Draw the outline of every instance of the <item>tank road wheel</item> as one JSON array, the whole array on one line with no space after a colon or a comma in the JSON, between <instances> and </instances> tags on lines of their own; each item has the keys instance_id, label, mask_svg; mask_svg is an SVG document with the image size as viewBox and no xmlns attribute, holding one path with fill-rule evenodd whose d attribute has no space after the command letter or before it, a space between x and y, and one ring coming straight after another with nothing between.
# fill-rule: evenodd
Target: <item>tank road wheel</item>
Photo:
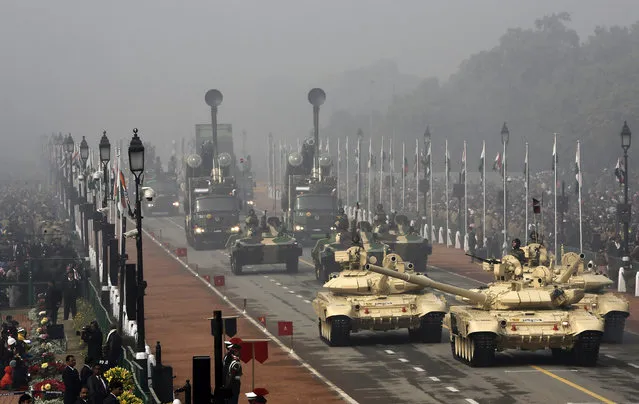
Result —
<instances>
[{"instance_id":1,"label":"tank road wheel","mask_svg":"<svg viewBox=\"0 0 639 404\"><path fill-rule=\"evenodd\" d=\"M291 257L287 259L286 264L286 269L287 273L298 273L299 265L299 257Z\"/></svg>"},{"instance_id":2,"label":"tank road wheel","mask_svg":"<svg viewBox=\"0 0 639 404\"><path fill-rule=\"evenodd\" d=\"M345 316L335 316L326 320L326 326L325 330L326 334L326 338L329 345L334 347L339 346L346 346L350 345L350 334L351 328L350 319Z\"/></svg>"},{"instance_id":3,"label":"tank road wheel","mask_svg":"<svg viewBox=\"0 0 639 404\"><path fill-rule=\"evenodd\" d=\"M434 343L440 343L442 334L442 321L445 314L436 312L434 313L429 313L420 318L420 324L418 328L414 329L409 329L409 338L411 342Z\"/></svg>"},{"instance_id":4,"label":"tank road wheel","mask_svg":"<svg viewBox=\"0 0 639 404\"><path fill-rule=\"evenodd\" d=\"M496 342L495 335L491 333L477 333L468 337L464 337L456 335L452 335L451 346L451 350L454 358L464 363L473 367L485 367L490 366L494 363L495 359Z\"/></svg>"},{"instance_id":5,"label":"tank road wheel","mask_svg":"<svg viewBox=\"0 0 639 404\"><path fill-rule=\"evenodd\" d=\"M241 275L242 273L242 264L239 259L238 255L235 251L231 256L231 270L233 274L237 275Z\"/></svg>"},{"instance_id":6,"label":"tank road wheel","mask_svg":"<svg viewBox=\"0 0 639 404\"><path fill-rule=\"evenodd\" d=\"M572 350L573 359L576 365L588 367L596 366L598 360L600 345L602 339L602 335L600 332L590 331L585 331L578 335L577 340Z\"/></svg>"},{"instance_id":7,"label":"tank road wheel","mask_svg":"<svg viewBox=\"0 0 639 404\"><path fill-rule=\"evenodd\" d=\"M622 312L614 311L605 315L605 325L604 329L603 342L610 343L621 344L623 340L624 331L626 319L628 316L628 314Z\"/></svg>"}]
</instances>

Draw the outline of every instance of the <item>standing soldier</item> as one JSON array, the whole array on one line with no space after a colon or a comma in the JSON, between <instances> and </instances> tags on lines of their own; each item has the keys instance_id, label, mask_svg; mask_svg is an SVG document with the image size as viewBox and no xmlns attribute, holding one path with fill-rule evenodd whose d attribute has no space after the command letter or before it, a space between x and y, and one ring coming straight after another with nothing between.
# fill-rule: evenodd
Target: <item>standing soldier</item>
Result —
<instances>
[{"instance_id":1,"label":"standing soldier","mask_svg":"<svg viewBox=\"0 0 639 404\"><path fill-rule=\"evenodd\" d=\"M468 252L471 256L471 263L472 263L476 262L474 257L476 254L476 234L474 226L474 224L470 224L469 227L467 234L468 240L468 246L469 250Z\"/></svg>"},{"instance_id":2,"label":"standing soldier","mask_svg":"<svg viewBox=\"0 0 639 404\"><path fill-rule=\"evenodd\" d=\"M241 384L242 369L240 359L240 352L242 340L239 338L233 338L228 341L224 341L227 348L227 353L223 360L223 365L224 387L231 392L231 396L227 400L227 404L238 404Z\"/></svg>"}]
</instances>

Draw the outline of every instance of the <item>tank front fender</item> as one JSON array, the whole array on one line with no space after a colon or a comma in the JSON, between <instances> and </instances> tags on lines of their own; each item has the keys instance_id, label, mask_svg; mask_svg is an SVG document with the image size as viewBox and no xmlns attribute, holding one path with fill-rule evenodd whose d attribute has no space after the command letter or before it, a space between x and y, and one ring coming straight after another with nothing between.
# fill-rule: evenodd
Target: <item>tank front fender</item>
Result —
<instances>
[{"instance_id":1,"label":"tank front fender","mask_svg":"<svg viewBox=\"0 0 639 404\"><path fill-rule=\"evenodd\" d=\"M353 311L351 305L332 305L332 306L325 308L325 318L329 318L337 316L345 316L351 318L353 317Z\"/></svg>"},{"instance_id":2,"label":"tank front fender","mask_svg":"<svg viewBox=\"0 0 639 404\"><path fill-rule=\"evenodd\" d=\"M594 313L604 316L612 312L618 312L628 317L629 315L630 306L628 300L611 294L607 295L599 296L596 302L596 307L591 308Z\"/></svg>"},{"instance_id":3,"label":"tank front fender","mask_svg":"<svg viewBox=\"0 0 639 404\"><path fill-rule=\"evenodd\" d=\"M604 325L605 323L603 319L593 315L587 316L572 317L569 319L569 323L572 335L578 335L583 332L587 331L604 332Z\"/></svg>"}]
</instances>

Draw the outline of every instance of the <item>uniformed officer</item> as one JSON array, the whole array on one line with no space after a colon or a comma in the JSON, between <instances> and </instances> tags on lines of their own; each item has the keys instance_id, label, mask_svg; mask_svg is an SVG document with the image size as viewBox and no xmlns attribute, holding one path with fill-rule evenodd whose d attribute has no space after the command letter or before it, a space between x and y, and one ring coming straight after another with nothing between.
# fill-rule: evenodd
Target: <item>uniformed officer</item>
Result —
<instances>
[{"instance_id":1,"label":"uniformed officer","mask_svg":"<svg viewBox=\"0 0 639 404\"><path fill-rule=\"evenodd\" d=\"M267 399L265 397L269 393L267 389L263 388L255 388L252 392L246 393L245 394L248 400L248 404L260 404L267 403Z\"/></svg>"},{"instance_id":2,"label":"uniformed officer","mask_svg":"<svg viewBox=\"0 0 639 404\"><path fill-rule=\"evenodd\" d=\"M348 230L349 225L348 220L348 219L343 208L339 208L338 214L336 218L336 226L338 230Z\"/></svg>"},{"instance_id":3,"label":"uniformed officer","mask_svg":"<svg viewBox=\"0 0 639 404\"><path fill-rule=\"evenodd\" d=\"M245 220L245 223L247 227L247 229L251 229L256 227L259 226L259 220L254 210L250 209L247 216Z\"/></svg>"},{"instance_id":4,"label":"uniformed officer","mask_svg":"<svg viewBox=\"0 0 639 404\"><path fill-rule=\"evenodd\" d=\"M377 226L383 223L386 223L386 215L382 204L378 204L376 208L375 214L373 220L373 226Z\"/></svg>"},{"instance_id":5,"label":"uniformed officer","mask_svg":"<svg viewBox=\"0 0 639 404\"><path fill-rule=\"evenodd\" d=\"M239 338L233 338L228 341L224 341L227 348L227 353L223 360L223 365L224 387L231 391L231 397L226 400L227 404L238 404L241 384L242 369L240 359L240 352L242 340Z\"/></svg>"},{"instance_id":6,"label":"uniformed officer","mask_svg":"<svg viewBox=\"0 0 639 404\"><path fill-rule=\"evenodd\" d=\"M521 247L521 243L520 239L516 238L512 240L511 245L512 248L509 254L515 256L520 262L523 266L525 259L525 255L524 251L519 247Z\"/></svg>"}]
</instances>

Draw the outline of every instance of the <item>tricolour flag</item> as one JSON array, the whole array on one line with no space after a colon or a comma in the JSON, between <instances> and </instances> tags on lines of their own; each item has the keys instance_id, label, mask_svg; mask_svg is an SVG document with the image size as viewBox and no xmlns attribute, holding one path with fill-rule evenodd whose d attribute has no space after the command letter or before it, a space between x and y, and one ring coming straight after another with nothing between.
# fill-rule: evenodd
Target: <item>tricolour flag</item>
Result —
<instances>
[{"instance_id":1,"label":"tricolour flag","mask_svg":"<svg viewBox=\"0 0 639 404\"><path fill-rule=\"evenodd\" d=\"M493 165L493 171L498 171L503 177L503 170L502 157L501 152L498 152L495 158Z\"/></svg>"},{"instance_id":2,"label":"tricolour flag","mask_svg":"<svg viewBox=\"0 0 639 404\"><path fill-rule=\"evenodd\" d=\"M483 183L484 178L484 174L485 154L485 142L483 142L482 150L480 158L479 169L480 178Z\"/></svg>"},{"instance_id":3,"label":"tricolour flag","mask_svg":"<svg viewBox=\"0 0 639 404\"><path fill-rule=\"evenodd\" d=\"M428 146L427 153L424 160L424 164L427 182L431 181L430 180L431 172L431 142L428 142Z\"/></svg>"},{"instance_id":4,"label":"tricolour flag","mask_svg":"<svg viewBox=\"0 0 639 404\"><path fill-rule=\"evenodd\" d=\"M615 169L615 175L620 185L623 185L625 181L625 169L624 164L621 158L618 158L618 160Z\"/></svg>"},{"instance_id":5,"label":"tricolour flag","mask_svg":"<svg viewBox=\"0 0 639 404\"><path fill-rule=\"evenodd\" d=\"M461 179L460 183L462 183L462 184L466 182L466 146L464 143L464 148L462 154L460 175Z\"/></svg>"},{"instance_id":6,"label":"tricolour flag","mask_svg":"<svg viewBox=\"0 0 639 404\"><path fill-rule=\"evenodd\" d=\"M556 145L557 147L556 140L556 134L554 138L552 157L553 157L552 164L552 170L555 171L557 162L558 162L558 159Z\"/></svg>"},{"instance_id":7,"label":"tricolour flag","mask_svg":"<svg viewBox=\"0 0 639 404\"><path fill-rule=\"evenodd\" d=\"M528 144L526 143L525 157L524 166L524 175L525 189L528 189L529 185L529 163Z\"/></svg>"}]
</instances>

